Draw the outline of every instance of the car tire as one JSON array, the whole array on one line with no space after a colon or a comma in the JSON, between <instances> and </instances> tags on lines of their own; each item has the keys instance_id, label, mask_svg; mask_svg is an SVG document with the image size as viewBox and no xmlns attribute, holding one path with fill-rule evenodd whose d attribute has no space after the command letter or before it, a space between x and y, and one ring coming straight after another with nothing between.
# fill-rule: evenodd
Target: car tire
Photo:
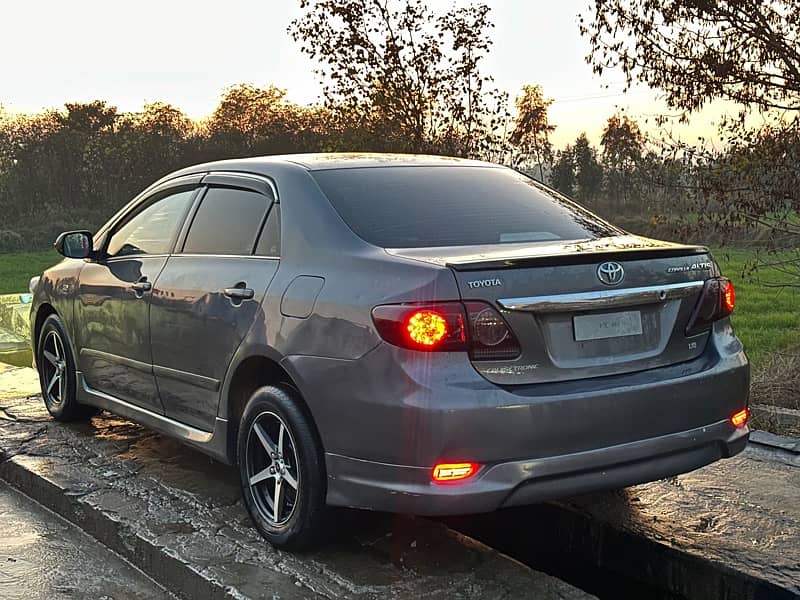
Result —
<instances>
[{"instance_id":1,"label":"car tire","mask_svg":"<svg viewBox=\"0 0 800 600\"><path fill-rule=\"evenodd\" d=\"M98 412L96 408L78 403L76 395L76 365L67 334L62 322L55 313L46 318L40 332L37 347L37 365L43 400L48 411L55 420L66 422L89 419Z\"/></svg>"},{"instance_id":2,"label":"car tire","mask_svg":"<svg viewBox=\"0 0 800 600\"><path fill-rule=\"evenodd\" d=\"M323 455L316 431L303 408L297 392L287 385L259 387L251 396L243 412L238 432L237 453L243 500L257 529L273 546L294 550L306 549L321 537L325 523L326 474Z\"/></svg>"}]
</instances>

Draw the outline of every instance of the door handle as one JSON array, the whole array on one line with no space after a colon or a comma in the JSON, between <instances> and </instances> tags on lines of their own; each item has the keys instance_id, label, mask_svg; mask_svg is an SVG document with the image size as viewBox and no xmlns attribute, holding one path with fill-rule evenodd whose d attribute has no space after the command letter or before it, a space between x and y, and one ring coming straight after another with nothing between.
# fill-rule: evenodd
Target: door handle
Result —
<instances>
[{"instance_id":1,"label":"door handle","mask_svg":"<svg viewBox=\"0 0 800 600\"><path fill-rule=\"evenodd\" d=\"M143 281L139 281L133 284L132 283L132 288L135 292L140 293L152 290L152 284L144 279Z\"/></svg>"},{"instance_id":2,"label":"door handle","mask_svg":"<svg viewBox=\"0 0 800 600\"><path fill-rule=\"evenodd\" d=\"M254 298L254 290L250 288L242 287L234 287L230 288L224 288L224 295L232 299L243 300L248 300Z\"/></svg>"}]
</instances>

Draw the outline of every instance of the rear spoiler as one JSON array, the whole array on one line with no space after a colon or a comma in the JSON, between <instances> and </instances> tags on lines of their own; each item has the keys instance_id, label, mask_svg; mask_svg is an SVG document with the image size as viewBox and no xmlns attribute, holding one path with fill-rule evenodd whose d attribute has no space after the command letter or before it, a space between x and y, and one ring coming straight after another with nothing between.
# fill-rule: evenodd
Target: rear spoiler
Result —
<instances>
[{"instance_id":1,"label":"rear spoiler","mask_svg":"<svg viewBox=\"0 0 800 600\"><path fill-rule=\"evenodd\" d=\"M527 257L501 258L491 258L453 262L447 262L445 265L457 271L494 270L512 268L559 266L592 263L607 260L634 260L671 258L709 254L708 248L700 246L677 246L675 247L636 248L575 252L566 252L562 254L551 254Z\"/></svg>"}]
</instances>

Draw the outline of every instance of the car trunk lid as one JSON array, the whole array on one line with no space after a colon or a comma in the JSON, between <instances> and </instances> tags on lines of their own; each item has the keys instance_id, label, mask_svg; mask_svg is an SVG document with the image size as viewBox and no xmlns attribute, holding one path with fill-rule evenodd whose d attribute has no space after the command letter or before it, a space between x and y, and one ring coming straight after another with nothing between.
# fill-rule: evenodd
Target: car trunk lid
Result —
<instances>
[{"instance_id":1,"label":"car trunk lid","mask_svg":"<svg viewBox=\"0 0 800 600\"><path fill-rule=\"evenodd\" d=\"M687 338L685 329L706 279L718 273L707 248L668 243L627 235L589 241L397 250L389 250L393 255L448 266L454 274L463 299L488 301L501 312L520 343L521 355L513 360L472 362L476 369L489 380L502 385L513 385L573 380L638 371L683 362L699 356L704 349L708 332Z\"/></svg>"}]
</instances>

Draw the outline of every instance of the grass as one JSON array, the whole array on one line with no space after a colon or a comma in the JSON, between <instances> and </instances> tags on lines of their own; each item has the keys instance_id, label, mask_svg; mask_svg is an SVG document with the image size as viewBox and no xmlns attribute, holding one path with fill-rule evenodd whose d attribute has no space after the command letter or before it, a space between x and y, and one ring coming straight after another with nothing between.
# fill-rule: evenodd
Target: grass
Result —
<instances>
[{"instance_id":1,"label":"grass","mask_svg":"<svg viewBox=\"0 0 800 600\"><path fill-rule=\"evenodd\" d=\"M736 311L733 316L734 326L755 366L760 365L772 353L800 345L800 288L775 289L762 286L762 281L780 282L790 281L789 277L772 269L763 269L752 275L745 275L747 262L753 260L754 252L750 250L724 248L715 251L715 257L719 262L725 275L734 280L737 293ZM0 293L14 293L27 291L30 278L57 262L61 257L53 250L47 251L0 255Z\"/></svg>"},{"instance_id":2,"label":"grass","mask_svg":"<svg viewBox=\"0 0 800 600\"><path fill-rule=\"evenodd\" d=\"M741 339L749 357L756 368L763 364L766 358L771 354L800 345L800 288L772 288L764 286L762 282L785 283L792 281L790 276L779 272L773 268L762 268L752 274L748 274L747 266L754 256L754 251L724 248L713 252L724 274L733 280L736 291L736 308L732 318L737 334Z\"/></svg>"},{"instance_id":3,"label":"grass","mask_svg":"<svg viewBox=\"0 0 800 600\"><path fill-rule=\"evenodd\" d=\"M27 292L31 277L39 275L47 268L58 262L61 258L54 249L48 251L7 254L0 254L0 294L5 294Z\"/></svg>"}]
</instances>

